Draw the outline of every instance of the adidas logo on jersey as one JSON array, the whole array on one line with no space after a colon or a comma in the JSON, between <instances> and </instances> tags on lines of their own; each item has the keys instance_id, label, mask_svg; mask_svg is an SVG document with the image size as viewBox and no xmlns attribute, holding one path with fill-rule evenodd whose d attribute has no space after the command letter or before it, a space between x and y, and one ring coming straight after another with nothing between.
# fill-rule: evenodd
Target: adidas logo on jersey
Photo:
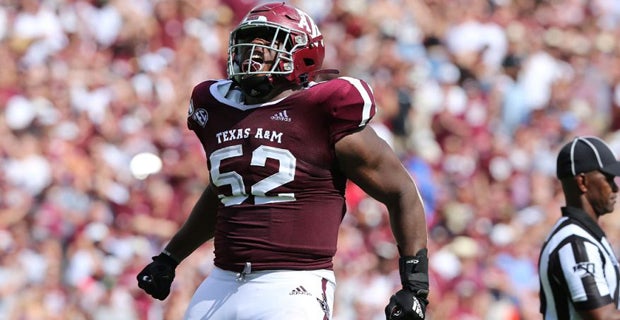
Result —
<instances>
[{"instance_id":1,"label":"adidas logo on jersey","mask_svg":"<svg viewBox=\"0 0 620 320\"><path fill-rule=\"evenodd\" d=\"M270 117L270 119L274 120L279 121L291 122L292 120L288 115L286 110L279 112Z\"/></svg>"},{"instance_id":2,"label":"adidas logo on jersey","mask_svg":"<svg viewBox=\"0 0 620 320\"><path fill-rule=\"evenodd\" d=\"M302 286L300 286L292 290L289 294L290 295L306 295L310 296L311 294Z\"/></svg>"}]
</instances>

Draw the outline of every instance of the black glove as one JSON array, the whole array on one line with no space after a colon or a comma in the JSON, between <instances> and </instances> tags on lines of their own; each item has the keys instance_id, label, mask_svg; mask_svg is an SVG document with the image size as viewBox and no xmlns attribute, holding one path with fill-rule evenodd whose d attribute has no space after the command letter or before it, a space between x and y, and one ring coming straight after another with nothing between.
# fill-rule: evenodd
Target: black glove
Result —
<instances>
[{"instance_id":1,"label":"black glove","mask_svg":"<svg viewBox=\"0 0 620 320\"><path fill-rule=\"evenodd\" d=\"M160 300L164 300L169 295L172 282L175 276L175 269L178 265L177 261L171 257L163 253L161 253L157 256L152 257L153 262L147 265L137 276L138 286L153 297Z\"/></svg>"},{"instance_id":2,"label":"black glove","mask_svg":"<svg viewBox=\"0 0 620 320\"><path fill-rule=\"evenodd\" d=\"M429 303L427 299L429 291L427 249L423 249L417 252L415 256L407 256L399 258L399 267L400 277L403 288L393 295L385 309L386 320L418 320L425 319L425 314L426 308Z\"/></svg>"}]
</instances>

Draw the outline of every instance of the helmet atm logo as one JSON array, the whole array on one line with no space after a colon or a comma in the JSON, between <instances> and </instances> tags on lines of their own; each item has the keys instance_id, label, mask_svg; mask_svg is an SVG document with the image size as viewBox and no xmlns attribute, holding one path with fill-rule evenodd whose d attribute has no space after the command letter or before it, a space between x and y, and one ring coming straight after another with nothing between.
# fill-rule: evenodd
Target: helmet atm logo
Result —
<instances>
[{"instance_id":1,"label":"helmet atm logo","mask_svg":"<svg viewBox=\"0 0 620 320\"><path fill-rule=\"evenodd\" d=\"M300 19L298 23L298 27L301 29L305 30L312 38L314 38L321 35L317 25L314 22L307 14L302 11L298 9L296 9L300 17Z\"/></svg>"}]
</instances>

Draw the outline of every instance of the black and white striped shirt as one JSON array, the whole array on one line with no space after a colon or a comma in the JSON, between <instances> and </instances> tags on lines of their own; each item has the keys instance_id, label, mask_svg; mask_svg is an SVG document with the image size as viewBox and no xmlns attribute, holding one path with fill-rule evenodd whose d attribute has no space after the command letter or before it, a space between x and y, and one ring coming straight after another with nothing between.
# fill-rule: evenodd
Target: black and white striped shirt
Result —
<instances>
[{"instance_id":1,"label":"black and white striped shirt","mask_svg":"<svg viewBox=\"0 0 620 320\"><path fill-rule=\"evenodd\" d=\"M540 292L541 312L545 320L581 319L576 310L591 310L612 303L618 308L620 271L617 259L609 242L600 226L582 210L570 207L562 207L562 216L553 227L542 248L539 260Z\"/></svg>"}]
</instances>

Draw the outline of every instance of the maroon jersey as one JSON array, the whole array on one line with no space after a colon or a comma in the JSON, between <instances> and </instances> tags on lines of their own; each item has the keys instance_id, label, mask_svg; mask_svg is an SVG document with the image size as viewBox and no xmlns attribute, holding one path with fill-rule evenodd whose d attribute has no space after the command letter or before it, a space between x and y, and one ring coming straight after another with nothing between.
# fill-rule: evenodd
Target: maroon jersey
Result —
<instances>
[{"instance_id":1,"label":"maroon jersey","mask_svg":"<svg viewBox=\"0 0 620 320\"><path fill-rule=\"evenodd\" d=\"M362 80L344 77L324 82L316 83L283 99L257 105L245 105L237 102L240 92L231 88L232 81L205 81L193 89L187 126L196 133L205 149L211 182L216 186L220 201L215 232L215 265L226 270L241 271L246 262L251 262L253 270L278 269L311 269L332 268L332 258L335 254L338 230L345 211L344 191L346 179L340 171L335 156L334 144L343 137L364 127L375 114L374 97L368 85Z\"/></svg>"}]
</instances>

